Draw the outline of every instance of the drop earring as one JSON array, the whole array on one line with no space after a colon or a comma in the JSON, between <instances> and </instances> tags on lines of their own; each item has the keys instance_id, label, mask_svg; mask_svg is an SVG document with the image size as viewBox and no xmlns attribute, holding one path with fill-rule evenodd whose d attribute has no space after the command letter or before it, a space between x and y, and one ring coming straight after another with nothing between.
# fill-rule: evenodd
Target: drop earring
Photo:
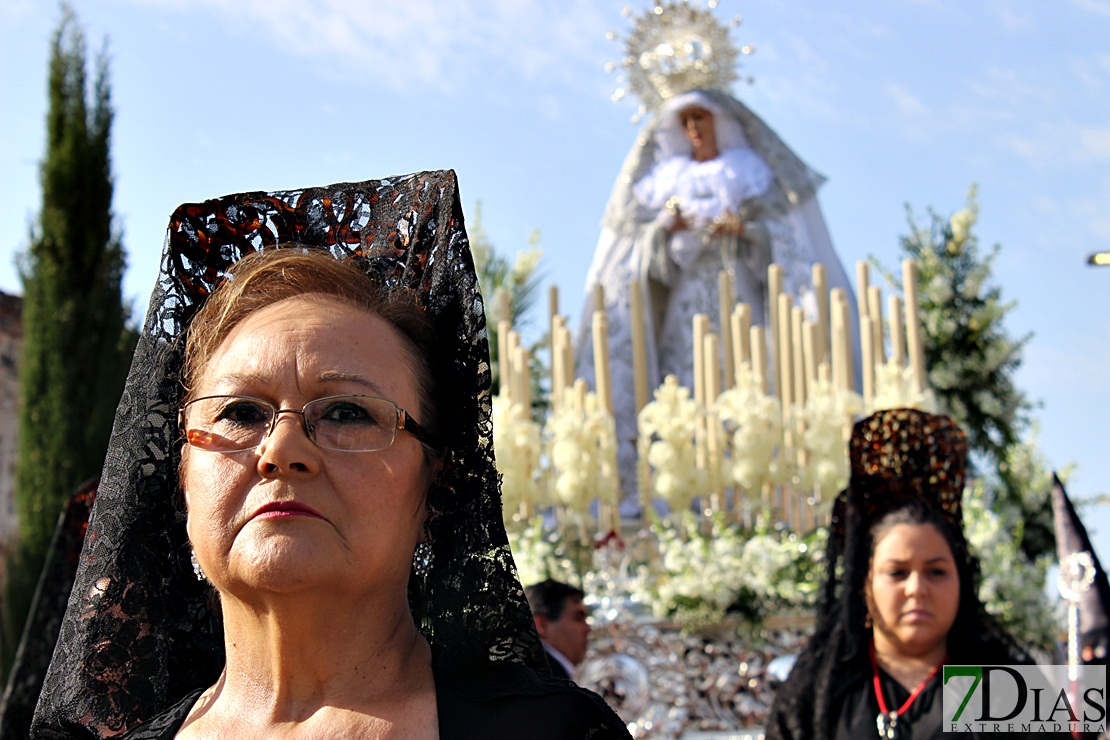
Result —
<instances>
[{"instance_id":1,"label":"drop earring","mask_svg":"<svg viewBox=\"0 0 1110 740\"><path fill-rule=\"evenodd\" d=\"M416 545L413 557L413 571L419 578L425 578L430 571L434 557L432 548L429 542L423 541Z\"/></svg>"},{"instance_id":2,"label":"drop earring","mask_svg":"<svg viewBox=\"0 0 1110 740\"><path fill-rule=\"evenodd\" d=\"M190 553L190 561L194 574L198 581L206 581L206 576L201 567L194 551L191 548Z\"/></svg>"}]
</instances>

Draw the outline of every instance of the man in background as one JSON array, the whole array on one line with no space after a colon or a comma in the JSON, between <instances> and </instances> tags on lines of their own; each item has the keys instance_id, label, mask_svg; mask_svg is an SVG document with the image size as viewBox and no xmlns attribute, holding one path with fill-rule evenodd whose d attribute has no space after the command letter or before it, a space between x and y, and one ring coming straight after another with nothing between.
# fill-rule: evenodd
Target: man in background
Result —
<instances>
[{"instance_id":1,"label":"man in background","mask_svg":"<svg viewBox=\"0 0 1110 740\"><path fill-rule=\"evenodd\" d=\"M535 624L545 650L552 673L555 677L571 679L577 666L584 660L587 650L588 638L591 628L587 621L587 611L583 603L584 592L576 587L552 579L548 579L525 588L525 593L533 614Z\"/></svg>"}]
</instances>

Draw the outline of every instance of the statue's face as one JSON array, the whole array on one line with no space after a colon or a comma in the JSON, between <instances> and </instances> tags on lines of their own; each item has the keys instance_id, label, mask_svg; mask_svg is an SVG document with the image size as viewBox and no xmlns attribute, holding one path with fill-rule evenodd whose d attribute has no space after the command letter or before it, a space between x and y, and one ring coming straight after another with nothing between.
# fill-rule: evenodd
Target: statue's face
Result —
<instances>
[{"instance_id":1,"label":"statue's face","mask_svg":"<svg viewBox=\"0 0 1110 740\"><path fill-rule=\"evenodd\" d=\"M693 159L700 161L705 161L716 158L719 154L716 141L713 113L707 109L699 106L693 106L680 111L679 117L682 127L693 147Z\"/></svg>"}]
</instances>

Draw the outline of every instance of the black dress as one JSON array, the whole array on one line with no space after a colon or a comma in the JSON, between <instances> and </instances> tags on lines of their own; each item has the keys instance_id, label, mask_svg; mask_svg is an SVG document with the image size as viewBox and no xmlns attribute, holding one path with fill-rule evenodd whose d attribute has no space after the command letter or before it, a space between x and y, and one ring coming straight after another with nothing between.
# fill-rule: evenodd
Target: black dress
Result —
<instances>
[{"instance_id":1,"label":"black dress","mask_svg":"<svg viewBox=\"0 0 1110 740\"><path fill-rule=\"evenodd\" d=\"M531 740L590 740L629 739L629 734L623 723L600 697L565 680L544 678L533 673L520 684L521 692L492 697L479 698L466 686L466 676L454 675L444 679L436 674L436 693L440 740L511 740L528 736ZM120 740L172 740L180 729L191 709L203 691L199 688L155 718L136 727Z\"/></svg>"},{"instance_id":2,"label":"black dress","mask_svg":"<svg viewBox=\"0 0 1110 740\"><path fill-rule=\"evenodd\" d=\"M869 667L864 671L859 671L844 684L845 690L838 703L842 708L838 717L834 736L836 740L853 740L878 736L876 720L880 710L874 689L873 675ZM898 719L899 740L913 740L969 738L976 735L964 733L942 733L942 683L939 673L932 677L918 696ZM880 669L880 679L887 710L894 710L902 706L912 693Z\"/></svg>"},{"instance_id":3,"label":"black dress","mask_svg":"<svg viewBox=\"0 0 1110 740\"><path fill-rule=\"evenodd\" d=\"M870 664L857 661L837 684L839 688L832 697L831 706L838 707L832 737L836 740L862 740L879 737L876 720L880 710L875 695L872 670ZM944 732L942 706L943 686L939 672L928 683L912 704L899 716L897 739L902 740L955 740L961 738L987 738L1003 737L997 733L955 732ZM804 724L795 724L796 717L787 717L781 704L774 707L768 719L767 736L779 740L805 740ZM880 680L888 710L900 708L912 693L880 668ZM1067 739L1071 736L1065 733L1024 734L1012 733L1004 737L1027 737Z\"/></svg>"}]
</instances>

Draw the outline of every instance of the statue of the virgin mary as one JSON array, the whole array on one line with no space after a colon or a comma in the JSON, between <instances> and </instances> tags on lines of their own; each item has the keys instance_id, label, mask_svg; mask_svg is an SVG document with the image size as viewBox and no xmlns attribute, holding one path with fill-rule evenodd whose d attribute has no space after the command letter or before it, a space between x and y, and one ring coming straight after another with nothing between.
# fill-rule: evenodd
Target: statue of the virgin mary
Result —
<instances>
[{"instance_id":1,"label":"statue of the virgin mary","mask_svg":"<svg viewBox=\"0 0 1110 740\"><path fill-rule=\"evenodd\" d=\"M628 40L624 68L630 90L641 99L641 114L651 115L625 160L608 203L594 259L587 277L577 356L578 375L593 383L593 351L590 335L596 285L602 286L609 327L608 341L625 513L634 513L636 416L634 390L630 286L637 282L643 289L648 385L655 389L667 375L675 374L683 385L693 388L693 315L707 314L714 331L718 331L718 276L722 270L730 275L734 300L749 305L753 324L762 324L767 314L767 272L772 261L783 269L783 288L812 313L816 306L809 280L814 262L826 265L829 288L844 288L852 302L850 285L832 244L815 194L825 179L796 156L771 129L728 90L736 78L737 51L724 27L710 13L683 2L665 2L642 16Z\"/></svg>"}]
</instances>

